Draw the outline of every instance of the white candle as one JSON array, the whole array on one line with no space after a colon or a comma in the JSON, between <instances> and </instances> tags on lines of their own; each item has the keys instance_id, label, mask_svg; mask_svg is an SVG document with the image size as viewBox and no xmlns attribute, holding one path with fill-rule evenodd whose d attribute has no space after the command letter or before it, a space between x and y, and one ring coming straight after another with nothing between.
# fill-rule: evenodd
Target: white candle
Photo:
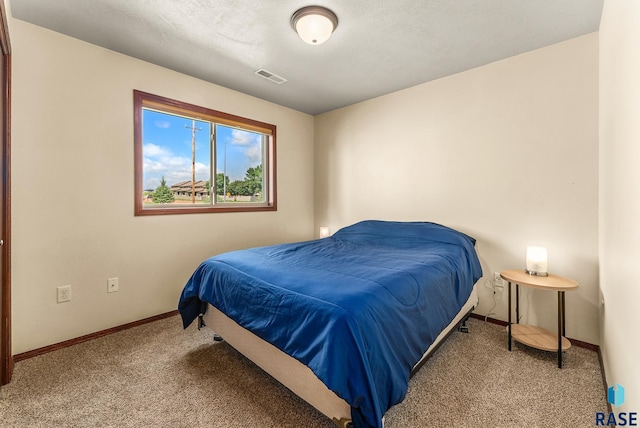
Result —
<instances>
[{"instance_id":1,"label":"white candle","mask_svg":"<svg viewBox=\"0 0 640 428\"><path fill-rule=\"evenodd\" d=\"M320 239L321 238L325 238L329 236L329 228L326 226L321 226L319 230Z\"/></svg>"}]
</instances>

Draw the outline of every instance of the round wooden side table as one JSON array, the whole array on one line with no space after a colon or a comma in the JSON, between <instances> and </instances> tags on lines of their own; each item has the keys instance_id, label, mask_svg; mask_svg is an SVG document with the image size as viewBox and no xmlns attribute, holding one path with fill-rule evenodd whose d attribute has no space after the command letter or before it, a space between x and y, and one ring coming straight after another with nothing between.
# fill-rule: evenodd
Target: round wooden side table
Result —
<instances>
[{"instance_id":1,"label":"round wooden side table","mask_svg":"<svg viewBox=\"0 0 640 428\"><path fill-rule=\"evenodd\" d=\"M531 275L522 270L505 270L500 273L501 278L508 282L508 298L509 302L508 313L508 348L511 352L512 344L512 339L529 346L546 351L557 351L558 359L558 367L562 369L562 352L570 347L572 343L565 337L565 291L575 290L580 285L574 280L551 274L544 276ZM556 334L539 327L519 323L519 285L558 292L558 330ZM512 309L512 283L516 285L516 319L514 324L511 319Z\"/></svg>"}]
</instances>

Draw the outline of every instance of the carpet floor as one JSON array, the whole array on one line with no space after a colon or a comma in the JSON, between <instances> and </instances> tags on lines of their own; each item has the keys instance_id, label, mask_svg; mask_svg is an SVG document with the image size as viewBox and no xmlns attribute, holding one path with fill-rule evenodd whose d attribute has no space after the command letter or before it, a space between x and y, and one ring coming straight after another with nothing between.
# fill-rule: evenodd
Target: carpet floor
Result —
<instances>
[{"instance_id":1,"label":"carpet floor","mask_svg":"<svg viewBox=\"0 0 640 428\"><path fill-rule=\"evenodd\" d=\"M224 342L213 342L211 332L207 330L198 331L193 325L183 331L179 318L175 316L22 361L16 364L12 382L0 389L0 427L306 427L335 428L332 422L292 393ZM469 319L470 334L454 332L411 380L405 400L388 411L385 418L385 428L444 427L594 427L595 413L608 411L597 352L573 346L565 353L563 369L556 368L556 353L539 351L516 343L511 353L507 349L505 328L475 319Z\"/></svg>"}]
</instances>

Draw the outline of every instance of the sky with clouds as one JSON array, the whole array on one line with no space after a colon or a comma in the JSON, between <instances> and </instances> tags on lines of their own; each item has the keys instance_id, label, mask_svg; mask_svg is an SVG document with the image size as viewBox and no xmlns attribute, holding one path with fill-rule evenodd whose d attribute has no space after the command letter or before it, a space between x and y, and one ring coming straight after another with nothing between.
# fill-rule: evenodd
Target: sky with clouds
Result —
<instances>
[{"instance_id":1,"label":"sky with clouds","mask_svg":"<svg viewBox=\"0 0 640 428\"><path fill-rule=\"evenodd\" d=\"M182 117L144 109L143 114L143 189L155 189L164 175L168 186L184 181L190 181L192 174L192 126L196 128L195 136L196 148L195 169L196 181L205 181L210 180L211 151L209 141L212 125L207 122L195 121ZM226 163L226 171L231 181L243 179L248 168L256 166L261 163L262 151L261 134L220 125L215 126L217 150L216 157L216 169L218 173L223 172Z\"/></svg>"}]
</instances>

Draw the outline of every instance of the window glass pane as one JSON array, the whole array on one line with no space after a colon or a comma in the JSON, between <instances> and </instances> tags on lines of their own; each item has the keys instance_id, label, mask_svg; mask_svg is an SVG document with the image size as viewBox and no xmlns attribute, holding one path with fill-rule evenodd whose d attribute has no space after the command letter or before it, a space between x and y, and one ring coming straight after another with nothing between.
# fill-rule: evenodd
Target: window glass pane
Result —
<instances>
[{"instance_id":1,"label":"window glass pane","mask_svg":"<svg viewBox=\"0 0 640 428\"><path fill-rule=\"evenodd\" d=\"M134 176L135 194L134 215L156 215L200 213L276 211L276 126L266 123L134 90Z\"/></svg>"},{"instance_id":2,"label":"window glass pane","mask_svg":"<svg viewBox=\"0 0 640 428\"><path fill-rule=\"evenodd\" d=\"M266 136L260 133L231 127L225 125L215 124L216 156L216 203L263 203L265 199L265 175L262 170L265 160Z\"/></svg>"},{"instance_id":3,"label":"window glass pane","mask_svg":"<svg viewBox=\"0 0 640 428\"><path fill-rule=\"evenodd\" d=\"M210 123L143 108L143 144L142 148L143 166L142 170L143 192L143 204L145 208L187 205L210 205L211 161L210 137L211 127Z\"/></svg>"}]
</instances>

